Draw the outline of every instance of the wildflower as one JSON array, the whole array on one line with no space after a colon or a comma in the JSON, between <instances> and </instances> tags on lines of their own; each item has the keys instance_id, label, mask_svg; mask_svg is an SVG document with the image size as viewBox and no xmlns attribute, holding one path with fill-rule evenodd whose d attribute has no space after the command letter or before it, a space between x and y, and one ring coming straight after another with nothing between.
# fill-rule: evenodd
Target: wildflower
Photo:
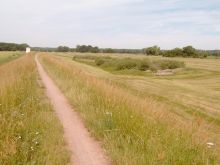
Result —
<instances>
[{"instance_id":1,"label":"wildflower","mask_svg":"<svg viewBox=\"0 0 220 165\"><path fill-rule=\"evenodd\" d=\"M23 112L21 115L22 116L24 116Z\"/></svg>"},{"instance_id":2,"label":"wildflower","mask_svg":"<svg viewBox=\"0 0 220 165\"><path fill-rule=\"evenodd\" d=\"M31 148L32 152L34 149L34 147L32 145Z\"/></svg>"},{"instance_id":3,"label":"wildflower","mask_svg":"<svg viewBox=\"0 0 220 165\"><path fill-rule=\"evenodd\" d=\"M207 143L208 148L212 148L210 147L214 146L214 143L210 142Z\"/></svg>"},{"instance_id":4,"label":"wildflower","mask_svg":"<svg viewBox=\"0 0 220 165\"><path fill-rule=\"evenodd\" d=\"M23 137L19 136L18 135L18 139L21 139Z\"/></svg>"},{"instance_id":5,"label":"wildflower","mask_svg":"<svg viewBox=\"0 0 220 165\"><path fill-rule=\"evenodd\" d=\"M37 145L39 145L39 142L37 141L34 143Z\"/></svg>"},{"instance_id":6,"label":"wildflower","mask_svg":"<svg viewBox=\"0 0 220 165\"><path fill-rule=\"evenodd\" d=\"M34 133L37 135L40 133L38 132Z\"/></svg>"}]
</instances>

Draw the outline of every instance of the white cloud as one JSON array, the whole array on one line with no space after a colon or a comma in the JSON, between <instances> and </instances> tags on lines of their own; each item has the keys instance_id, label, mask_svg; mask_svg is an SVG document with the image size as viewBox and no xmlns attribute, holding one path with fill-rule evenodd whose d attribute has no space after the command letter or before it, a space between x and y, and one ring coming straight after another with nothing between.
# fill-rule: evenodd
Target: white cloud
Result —
<instances>
[{"instance_id":1,"label":"white cloud","mask_svg":"<svg viewBox=\"0 0 220 165\"><path fill-rule=\"evenodd\" d=\"M192 44L200 48L220 48L218 44L220 36L220 2L217 0L208 1L210 0L195 1L183 0L119 0L62 0L40 0L36 1L32 0L9 0L1 2L0 11L0 19L1 23L0 30L1 41L22 42L27 42L34 46L57 46L60 44L66 44L73 47L77 44L92 44L104 47L109 47L140 48L150 45L157 44L164 48L171 48L188 44Z\"/></svg>"}]
</instances>

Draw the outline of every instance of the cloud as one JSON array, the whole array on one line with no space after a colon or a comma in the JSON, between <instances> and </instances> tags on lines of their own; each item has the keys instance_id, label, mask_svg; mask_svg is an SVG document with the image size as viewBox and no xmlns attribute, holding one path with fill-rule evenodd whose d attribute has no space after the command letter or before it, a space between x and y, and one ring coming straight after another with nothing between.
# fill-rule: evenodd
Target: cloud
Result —
<instances>
[{"instance_id":1,"label":"cloud","mask_svg":"<svg viewBox=\"0 0 220 165\"><path fill-rule=\"evenodd\" d=\"M220 48L217 42L220 42L220 2L216 0L209 1L209 0L144 0L79 0L40 0L36 1L32 0L8 0L1 3L0 10L0 18L1 22L0 31L1 40L13 42L27 42L34 46L57 46L61 44L66 44L69 46L74 46L77 44L94 44L102 47L133 48L140 48L154 44L158 44L163 48L172 48L189 44L195 45L199 48L209 49Z\"/></svg>"}]
</instances>

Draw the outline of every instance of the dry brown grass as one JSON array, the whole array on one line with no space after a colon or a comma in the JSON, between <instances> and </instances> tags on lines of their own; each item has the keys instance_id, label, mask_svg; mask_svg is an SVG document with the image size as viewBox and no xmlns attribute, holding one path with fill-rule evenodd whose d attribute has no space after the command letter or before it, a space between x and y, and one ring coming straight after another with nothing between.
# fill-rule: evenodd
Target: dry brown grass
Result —
<instances>
[{"instance_id":1,"label":"dry brown grass","mask_svg":"<svg viewBox=\"0 0 220 165\"><path fill-rule=\"evenodd\" d=\"M37 82L37 73L34 60L33 55L26 55L18 59L10 62L1 66L0 67L0 131L1 129L0 138L0 164L47 164L51 165L58 164L67 163L69 159L67 150L66 150L63 138L62 128L54 114L47 99L44 97L43 92L40 88Z\"/></svg>"}]
</instances>

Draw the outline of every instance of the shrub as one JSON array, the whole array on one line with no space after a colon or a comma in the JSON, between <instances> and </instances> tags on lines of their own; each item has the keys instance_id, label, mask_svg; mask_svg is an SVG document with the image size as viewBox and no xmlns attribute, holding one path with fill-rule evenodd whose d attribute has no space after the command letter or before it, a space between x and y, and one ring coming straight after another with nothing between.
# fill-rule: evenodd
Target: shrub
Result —
<instances>
[{"instance_id":1,"label":"shrub","mask_svg":"<svg viewBox=\"0 0 220 165\"><path fill-rule=\"evenodd\" d=\"M184 63L185 62L170 60L158 60L153 62L154 66L156 66L157 69L162 69L160 70L168 69L172 69L181 68L185 66Z\"/></svg>"},{"instance_id":2,"label":"shrub","mask_svg":"<svg viewBox=\"0 0 220 165\"><path fill-rule=\"evenodd\" d=\"M167 69L174 69L184 67L184 62L171 60L159 60L151 61L147 59L141 59L123 58L114 58L107 56L100 56L82 55L75 55L73 58L73 60L77 60L77 58L79 62L81 58L82 59L94 60L95 65L100 66L101 66L104 68L108 68L112 70L118 70L135 69L141 71L145 71L149 69L152 71L162 70Z\"/></svg>"},{"instance_id":3,"label":"shrub","mask_svg":"<svg viewBox=\"0 0 220 165\"><path fill-rule=\"evenodd\" d=\"M137 65L137 61L129 58L124 58L126 59L121 59L116 62L116 70L120 70L129 69L135 68Z\"/></svg>"},{"instance_id":4,"label":"shrub","mask_svg":"<svg viewBox=\"0 0 220 165\"><path fill-rule=\"evenodd\" d=\"M100 66L104 64L105 62L105 60L101 58L96 58L95 60L95 64L98 66Z\"/></svg>"},{"instance_id":5,"label":"shrub","mask_svg":"<svg viewBox=\"0 0 220 165\"><path fill-rule=\"evenodd\" d=\"M138 70L143 71L147 71L145 70L149 69L150 65L149 61L145 60L146 61L140 61L137 66Z\"/></svg>"}]
</instances>

